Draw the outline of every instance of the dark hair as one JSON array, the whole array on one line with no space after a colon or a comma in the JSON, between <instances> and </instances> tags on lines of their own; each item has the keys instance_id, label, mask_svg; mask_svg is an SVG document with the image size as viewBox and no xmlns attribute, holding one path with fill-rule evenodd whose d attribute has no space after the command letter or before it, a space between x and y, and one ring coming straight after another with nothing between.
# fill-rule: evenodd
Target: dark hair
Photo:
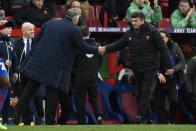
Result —
<instances>
[{"instance_id":1,"label":"dark hair","mask_svg":"<svg viewBox=\"0 0 196 131\"><path fill-rule=\"evenodd\" d=\"M171 36L166 30L165 30L160 30L160 33L164 33L170 40Z\"/></svg>"},{"instance_id":2,"label":"dark hair","mask_svg":"<svg viewBox=\"0 0 196 131\"><path fill-rule=\"evenodd\" d=\"M145 20L145 16L144 13L140 12L133 12L131 16L131 18L140 18L141 20Z\"/></svg>"},{"instance_id":3,"label":"dark hair","mask_svg":"<svg viewBox=\"0 0 196 131\"><path fill-rule=\"evenodd\" d=\"M180 5L181 2L185 2L189 4L189 5L193 5L192 4L190 0L180 0L179 3Z\"/></svg>"},{"instance_id":4,"label":"dark hair","mask_svg":"<svg viewBox=\"0 0 196 131\"><path fill-rule=\"evenodd\" d=\"M84 25L80 27L81 32L83 36L88 36L89 34L89 27L85 25Z\"/></svg>"},{"instance_id":5,"label":"dark hair","mask_svg":"<svg viewBox=\"0 0 196 131\"><path fill-rule=\"evenodd\" d=\"M160 29L160 33L164 33L166 36L167 37L170 39L167 41L171 42L174 42L171 37L171 36L166 30L162 29L161 31Z\"/></svg>"}]
</instances>

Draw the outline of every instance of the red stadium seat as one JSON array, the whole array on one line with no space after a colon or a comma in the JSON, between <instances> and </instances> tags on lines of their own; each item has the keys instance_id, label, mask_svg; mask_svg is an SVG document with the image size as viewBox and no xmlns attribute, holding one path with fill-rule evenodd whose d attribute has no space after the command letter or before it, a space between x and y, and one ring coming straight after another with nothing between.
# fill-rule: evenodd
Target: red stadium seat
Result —
<instances>
[{"instance_id":1,"label":"red stadium seat","mask_svg":"<svg viewBox=\"0 0 196 131\"><path fill-rule=\"evenodd\" d=\"M96 19L98 19L99 21L99 16L102 6L100 5L96 5L95 8L95 15ZM104 13L104 17L103 20L104 18L103 25L101 26L107 27L108 23L108 16L107 12ZM101 22L100 21L100 23L101 23Z\"/></svg>"},{"instance_id":2,"label":"red stadium seat","mask_svg":"<svg viewBox=\"0 0 196 131\"><path fill-rule=\"evenodd\" d=\"M169 18L163 18L159 23L159 25L158 23L159 28L171 28L171 23Z\"/></svg>"},{"instance_id":3,"label":"red stadium seat","mask_svg":"<svg viewBox=\"0 0 196 131\"><path fill-rule=\"evenodd\" d=\"M127 27L127 22L122 20L120 21L118 21L118 27L122 28Z\"/></svg>"},{"instance_id":4,"label":"red stadium seat","mask_svg":"<svg viewBox=\"0 0 196 131\"><path fill-rule=\"evenodd\" d=\"M89 6L88 11L87 24L88 26L92 26L93 20L95 19L95 15L94 6L90 5Z\"/></svg>"},{"instance_id":5,"label":"red stadium seat","mask_svg":"<svg viewBox=\"0 0 196 131\"><path fill-rule=\"evenodd\" d=\"M164 17L169 17L170 16L169 13L169 0L160 0L160 5L162 10L163 16Z\"/></svg>"},{"instance_id":6,"label":"red stadium seat","mask_svg":"<svg viewBox=\"0 0 196 131\"><path fill-rule=\"evenodd\" d=\"M98 20L99 18L99 14L102 6L100 5L96 5L95 8L95 16Z\"/></svg>"}]
</instances>

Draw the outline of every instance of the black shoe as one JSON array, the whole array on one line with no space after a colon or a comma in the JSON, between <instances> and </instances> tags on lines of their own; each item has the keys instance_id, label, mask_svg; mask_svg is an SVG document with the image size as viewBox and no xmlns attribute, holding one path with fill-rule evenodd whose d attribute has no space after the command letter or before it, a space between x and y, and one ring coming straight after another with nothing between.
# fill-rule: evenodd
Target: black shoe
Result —
<instances>
[{"instance_id":1,"label":"black shoe","mask_svg":"<svg viewBox=\"0 0 196 131\"><path fill-rule=\"evenodd\" d=\"M18 125L20 122L19 115L16 113L13 114L13 119L12 120L14 124Z\"/></svg>"},{"instance_id":2,"label":"black shoe","mask_svg":"<svg viewBox=\"0 0 196 131\"><path fill-rule=\"evenodd\" d=\"M142 117L140 115L136 115L135 120L135 122L133 123L140 124L142 123Z\"/></svg>"}]
</instances>

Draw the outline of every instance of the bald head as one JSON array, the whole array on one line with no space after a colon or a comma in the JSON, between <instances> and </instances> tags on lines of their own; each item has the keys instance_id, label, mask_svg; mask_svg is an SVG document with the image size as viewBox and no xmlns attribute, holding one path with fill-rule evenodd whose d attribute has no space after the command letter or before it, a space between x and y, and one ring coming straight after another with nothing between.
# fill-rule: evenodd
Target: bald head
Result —
<instances>
[{"instance_id":1,"label":"bald head","mask_svg":"<svg viewBox=\"0 0 196 131\"><path fill-rule=\"evenodd\" d=\"M26 22L22 24L22 33L24 38L30 39L34 37L34 31L35 27L32 23L28 22Z\"/></svg>"}]
</instances>

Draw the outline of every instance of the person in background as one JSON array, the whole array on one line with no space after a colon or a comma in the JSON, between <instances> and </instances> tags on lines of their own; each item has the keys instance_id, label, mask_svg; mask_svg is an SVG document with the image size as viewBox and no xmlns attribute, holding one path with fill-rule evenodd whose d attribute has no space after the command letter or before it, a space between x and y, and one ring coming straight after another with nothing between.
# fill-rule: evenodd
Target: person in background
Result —
<instances>
[{"instance_id":1,"label":"person in background","mask_svg":"<svg viewBox=\"0 0 196 131\"><path fill-rule=\"evenodd\" d=\"M194 114L192 115L196 115L196 56L195 56L191 58L188 62L186 73L186 82L187 90L186 88L187 97L185 99L186 104L190 112Z\"/></svg>"},{"instance_id":2,"label":"person in background","mask_svg":"<svg viewBox=\"0 0 196 131\"><path fill-rule=\"evenodd\" d=\"M1 24L0 35L0 57L4 62L9 75L11 85L10 86L16 82L18 78L18 62L15 51L14 52L13 40L12 42L10 35L11 37L12 27L14 26L14 22L13 21L9 21L2 25ZM10 92L12 89L11 87L8 93L5 101L4 106L2 110L2 118L3 124L7 124L8 122L9 117L10 103Z\"/></svg>"},{"instance_id":3,"label":"person in background","mask_svg":"<svg viewBox=\"0 0 196 131\"><path fill-rule=\"evenodd\" d=\"M56 0L44 0L44 4L45 6L48 10L48 15L53 18L54 17L56 16Z\"/></svg>"},{"instance_id":4,"label":"person in background","mask_svg":"<svg viewBox=\"0 0 196 131\"><path fill-rule=\"evenodd\" d=\"M163 30L160 31L160 32L165 44L168 48L170 52L170 57L172 65L171 74L172 75L166 75L165 72L164 61L161 55L160 58L160 72L159 70L157 75L158 79L158 82L155 91L155 110L157 114L159 123L161 124L165 124L169 123L174 124L176 123L176 109L178 101L178 97L177 86L185 81L184 66L185 68L185 59L181 49L180 48L177 43L174 42L171 38L170 34L167 32ZM167 99L169 103L169 110L168 114L166 113L165 106L166 105L165 103Z\"/></svg>"},{"instance_id":5,"label":"person in background","mask_svg":"<svg viewBox=\"0 0 196 131\"><path fill-rule=\"evenodd\" d=\"M171 24L173 28L196 28L196 18L195 3L191 8L191 2L188 0L180 0L179 2L178 9L177 9L171 14L170 18L171 20Z\"/></svg>"},{"instance_id":6,"label":"person in background","mask_svg":"<svg viewBox=\"0 0 196 131\"><path fill-rule=\"evenodd\" d=\"M162 19L162 12L161 8L158 4L158 0L154 0L154 9L151 8L149 0L133 0L129 7L128 6L127 12L125 18L128 22L129 21L131 16L133 12L139 12L137 11L144 13L145 15L145 20L150 23L157 23L161 21Z\"/></svg>"},{"instance_id":7,"label":"person in background","mask_svg":"<svg viewBox=\"0 0 196 131\"><path fill-rule=\"evenodd\" d=\"M28 6L21 9L17 12L15 13L14 18L15 21L17 25L21 26L24 22L30 22L36 26L36 27L40 27L47 21L51 18L48 14L47 9L43 6L44 0L32 0L32 3Z\"/></svg>"}]
</instances>

